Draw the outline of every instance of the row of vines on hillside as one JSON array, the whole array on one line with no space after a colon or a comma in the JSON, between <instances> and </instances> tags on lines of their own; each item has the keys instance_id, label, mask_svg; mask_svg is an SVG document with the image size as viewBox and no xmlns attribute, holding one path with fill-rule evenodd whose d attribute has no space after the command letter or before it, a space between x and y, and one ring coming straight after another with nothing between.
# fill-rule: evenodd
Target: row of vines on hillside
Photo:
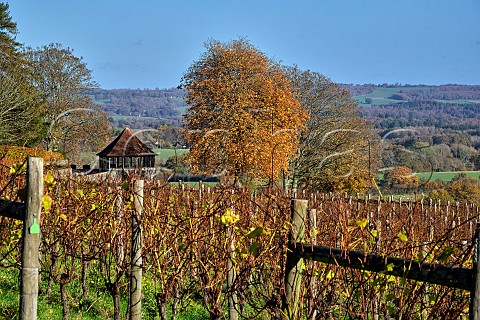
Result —
<instances>
[{"instance_id":1,"label":"row of vines on hillside","mask_svg":"<svg viewBox=\"0 0 480 320\"><path fill-rule=\"evenodd\" d=\"M478 206L466 204L434 204L421 201L404 203L375 201L359 201L339 196L309 195L310 206L317 209L316 228L310 223L306 223L310 228L308 241L316 242L322 245L394 257L401 257L422 263L441 264L454 267L472 268L472 257L473 253L472 238L478 214ZM317 313L334 318L375 319L456 319L468 318L469 293L463 290L450 288L383 274L344 268L333 265L324 265L311 261L306 263L304 283L317 284L305 287L305 297L308 302L310 314Z\"/></svg>"},{"instance_id":2,"label":"row of vines on hillside","mask_svg":"<svg viewBox=\"0 0 480 320\"><path fill-rule=\"evenodd\" d=\"M234 297L235 307L242 318L281 318L281 298L284 292L284 269L290 225L290 196L280 191L209 188L191 188L185 185L166 185L158 181L146 181L144 186L143 231L143 265L145 277L153 286L153 292L144 292L145 299L154 299L161 319L187 308L190 301L200 301L213 319L221 318L228 308L228 299ZM133 177L124 180L106 179L100 180L79 176L65 175L46 169L45 182L44 211L42 215L41 273L47 289L43 294L49 296L58 286L65 317L69 315L69 306L84 299L89 290L107 290L114 302L114 317L119 318L121 313L120 298L127 295L131 245L131 219L134 208ZM317 212L307 220L307 242L334 247L467 268L472 268L472 237L479 207L465 204L438 205L420 201L403 203L359 200L338 195L312 194L305 193L301 196L309 200L309 207ZM379 318L412 319L447 319L468 317L468 292L390 276L306 261L303 268L303 311L308 317L367 319ZM21 223L0 217L0 262L2 267L18 267ZM23 174L4 172L0 175L0 198L21 199L24 178ZM78 295L68 292L72 282L81 283L82 293ZM227 279L234 271L233 283L226 287Z\"/></svg>"}]
</instances>

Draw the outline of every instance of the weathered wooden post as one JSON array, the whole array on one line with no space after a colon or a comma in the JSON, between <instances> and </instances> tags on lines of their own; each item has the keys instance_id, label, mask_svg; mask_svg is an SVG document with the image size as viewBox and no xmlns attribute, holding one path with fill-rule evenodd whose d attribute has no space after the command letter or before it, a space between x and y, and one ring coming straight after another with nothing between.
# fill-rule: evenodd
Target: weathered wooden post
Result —
<instances>
[{"instance_id":1,"label":"weathered wooden post","mask_svg":"<svg viewBox=\"0 0 480 320\"><path fill-rule=\"evenodd\" d=\"M37 310L39 271L39 258L40 230L39 226L43 192L43 159L29 157L27 160L27 190L26 209L23 227L23 241L21 265L20 302L19 319L24 320L37 319Z\"/></svg>"},{"instance_id":2,"label":"weathered wooden post","mask_svg":"<svg viewBox=\"0 0 480 320\"><path fill-rule=\"evenodd\" d=\"M282 308L284 318L289 319L301 319L301 305L299 299L300 295L303 259L298 257L290 250L288 250L285 269L285 295ZM293 199L291 204L292 224L291 234L289 242L289 246L295 246L297 242L303 242L304 240L305 222L308 200L303 200Z\"/></svg>"},{"instance_id":3,"label":"weathered wooden post","mask_svg":"<svg viewBox=\"0 0 480 320\"><path fill-rule=\"evenodd\" d=\"M238 298L235 290L236 276L236 272L234 263L235 257L235 244L234 233L231 226L228 231L228 238L230 242L229 247L228 245L228 250L230 257L228 260L227 265L228 270L227 273L227 286L228 302L229 320L238 320Z\"/></svg>"},{"instance_id":4,"label":"weathered wooden post","mask_svg":"<svg viewBox=\"0 0 480 320\"><path fill-rule=\"evenodd\" d=\"M132 215L132 242L131 265L130 288L130 320L140 320L141 318L142 281L142 234L141 221L143 210L144 184L144 180L136 180L134 183L134 202L135 210Z\"/></svg>"},{"instance_id":5,"label":"weathered wooden post","mask_svg":"<svg viewBox=\"0 0 480 320\"><path fill-rule=\"evenodd\" d=\"M317 244L317 210L312 208L309 212L310 223L311 233L311 240L312 246L316 246ZM314 300L317 294L317 284L315 274L314 272L311 277L310 283L310 287L313 298ZM314 320L317 318L317 313L318 311L315 307L315 309L312 313L312 315L311 319ZM314 266L314 268L316 267L316 263L312 262Z\"/></svg>"},{"instance_id":6,"label":"weathered wooden post","mask_svg":"<svg viewBox=\"0 0 480 320\"><path fill-rule=\"evenodd\" d=\"M472 287L470 293L470 309L469 316L470 320L480 320L480 274L479 261L480 255L479 240L480 226L480 222L477 221L475 233L473 241L474 248L472 282Z\"/></svg>"}]
</instances>

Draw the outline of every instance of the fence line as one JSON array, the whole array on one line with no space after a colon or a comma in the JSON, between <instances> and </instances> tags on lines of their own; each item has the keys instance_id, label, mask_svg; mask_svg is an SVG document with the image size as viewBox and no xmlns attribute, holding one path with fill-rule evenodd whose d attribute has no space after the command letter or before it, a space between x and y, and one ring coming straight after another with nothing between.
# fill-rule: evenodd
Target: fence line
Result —
<instances>
[{"instance_id":1,"label":"fence line","mask_svg":"<svg viewBox=\"0 0 480 320\"><path fill-rule=\"evenodd\" d=\"M306 259L358 269L378 272L431 283L470 291L472 297L480 295L480 276L476 268L476 259L474 269L458 268L453 268L439 264L420 263L413 260L394 258L354 251L344 251L335 248L312 245L303 243L303 235L307 218L307 200L292 200L292 226L293 232L289 244L287 256L287 267L285 273L286 296L284 300L285 314L291 319L302 310L299 304L300 282L302 275L302 266L301 259ZM40 221L41 196L43 192L43 164L37 166L29 159L27 190L27 204L0 200L0 215L15 219L24 220L24 235L38 237L37 233L30 228ZM142 288L138 284L138 278L141 282L141 253L138 257L132 253L132 278L137 282L130 287ZM472 299L471 319L480 320L480 298ZM367 205L374 202L380 207L383 202L379 199L365 199L363 203L357 202L357 210L365 210ZM138 312L132 311L135 305L141 309L141 298L131 299L131 317ZM205 188L202 184L198 191L201 197L210 194L210 188ZM135 200L143 200L143 193L140 197L140 192L143 188L135 186ZM133 218L140 218L143 205L136 202L135 209L139 208ZM475 214L475 206L465 206L473 213L472 218ZM38 268L37 266L36 290L29 289L38 293ZM447 207L458 210L459 204L453 205L447 204ZM455 217L455 211L448 211L447 216ZM33 215L27 220L25 210ZM134 276L134 265L140 273ZM22 275L24 269L28 270L28 265L22 265ZM412 203L403 202L403 205L412 207ZM30 186L38 186L37 190L30 190ZM33 205L32 209L27 209L27 205ZM35 319L26 316L21 319ZM141 241L137 248L141 250ZM232 303L236 304L236 299L232 299ZM197 205L201 206L201 198ZM135 233L141 235L141 230ZM471 284L474 279L475 287ZM325 202L325 194L322 198ZM314 221L313 216L309 220ZM22 276L22 280L28 277ZM232 311L237 309L233 306ZM478 205L476 208L478 216ZM38 262L38 258L33 260ZM318 195L314 194L315 199ZM40 173L36 172L41 169ZM251 197L255 197L254 193Z\"/></svg>"},{"instance_id":2,"label":"fence line","mask_svg":"<svg viewBox=\"0 0 480 320\"><path fill-rule=\"evenodd\" d=\"M313 245L302 242L305 228L306 214L308 201L292 199L292 225L285 269L286 279L285 286L284 311L286 319L299 319L300 306L296 296L300 291L299 279L302 277L296 274L301 272L301 263L299 268L298 266L302 259L312 260L329 264L333 264L348 268L384 273L390 275L470 291L470 301L469 320L480 320L480 271L478 263L480 257L479 240L480 223L478 223L473 241L475 249L473 269L461 268L455 268L439 264L420 263L416 261L407 259L390 257L356 251L349 251L331 247Z\"/></svg>"}]
</instances>

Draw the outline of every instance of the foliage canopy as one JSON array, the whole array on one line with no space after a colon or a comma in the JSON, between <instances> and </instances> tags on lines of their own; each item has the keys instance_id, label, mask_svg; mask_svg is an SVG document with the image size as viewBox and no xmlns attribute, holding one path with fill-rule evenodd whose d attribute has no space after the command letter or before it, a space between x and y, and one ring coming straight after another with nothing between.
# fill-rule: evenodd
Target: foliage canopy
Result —
<instances>
[{"instance_id":1,"label":"foliage canopy","mask_svg":"<svg viewBox=\"0 0 480 320\"><path fill-rule=\"evenodd\" d=\"M39 116L41 105L36 92L30 81L27 70L31 67L25 60L23 54L19 51L20 45L15 39L17 32L17 28L16 24L9 15L9 8L8 4L0 3L0 144L32 145L36 142L41 130L41 120Z\"/></svg>"},{"instance_id":2,"label":"foliage canopy","mask_svg":"<svg viewBox=\"0 0 480 320\"><path fill-rule=\"evenodd\" d=\"M85 93L98 86L92 79L91 72L81 58L75 56L72 49L63 47L59 44L50 44L34 50L32 49L27 50L27 56L33 68L31 77L39 96L46 106L42 114L43 120L48 129L45 138L45 143L48 151L55 148L65 153L73 161L77 160L81 151L96 150L104 144L108 138L110 128L107 115L100 111L92 108L92 99Z\"/></svg>"},{"instance_id":3,"label":"foliage canopy","mask_svg":"<svg viewBox=\"0 0 480 320\"><path fill-rule=\"evenodd\" d=\"M377 161L374 150L378 147L379 143L373 132L373 126L362 119L357 104L346 90L319 73L310 71L302 71L295 67L289 67L287 71L301 103L302 108L308 112L309 116L305 130L301 133L298 156L292 163L291 168L292 185L310 189L329 191L345 191L353 193L362 192L371 186L373 169Z\"/></svg>"},{"instance_id":4,"label":"foliage canopy","mask_svg":"<svg viewBox=\"0 0 480 320\"><path fill-rule=\"evenodd\" d=\"M237 180L244 177L257 178L268 178L272 181L277 178L282 170L287 169L289 157L296 151L299 131L308 117L293 92L289 80L279 64L275 63L244 39L223 43L213 40L206 43L206 50L198 60L192 64L183 77L182 84L187 91L186 102L192 106L185 114L185 137L190 148L190 162L193 170L208 173L226 172Z\"/></svg>"}]
</instances>

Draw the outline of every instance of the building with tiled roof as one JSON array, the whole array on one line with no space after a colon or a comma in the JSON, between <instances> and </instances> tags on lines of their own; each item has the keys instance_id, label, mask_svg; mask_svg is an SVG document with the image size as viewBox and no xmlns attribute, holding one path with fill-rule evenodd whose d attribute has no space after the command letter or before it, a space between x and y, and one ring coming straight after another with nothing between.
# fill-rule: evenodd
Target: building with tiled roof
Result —
<instances>
[{"instance_id":1,"label":"building with tiled roof","mask_svg":"<svg viewBox=\"0 0 480 320\"><path fill-rule=\"evenodd\" d=\"M153 168L155 165L155 158L156 154L139 139L131 129L125 128L118 137L113 140L107 147L97 154L99 157L99 171L108 171L112 169L123 169L146 168Z\"/></svg>"}]
</instances>

